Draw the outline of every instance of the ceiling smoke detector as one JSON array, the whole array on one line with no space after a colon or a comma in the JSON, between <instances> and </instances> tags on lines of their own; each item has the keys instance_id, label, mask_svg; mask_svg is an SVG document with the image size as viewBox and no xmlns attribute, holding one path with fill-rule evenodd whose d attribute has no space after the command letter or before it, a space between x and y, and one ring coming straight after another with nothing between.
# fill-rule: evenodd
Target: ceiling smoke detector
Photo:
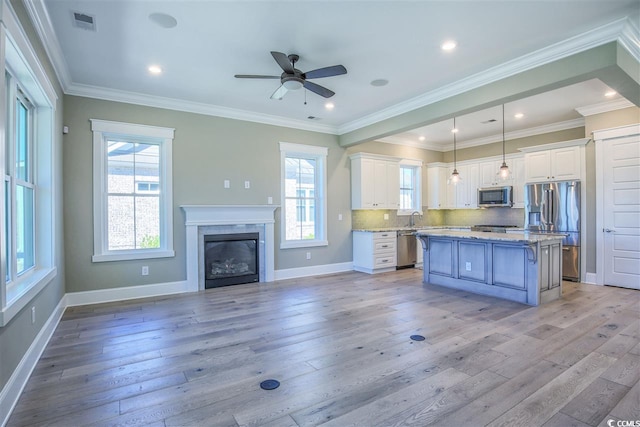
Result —
<instances>
[{"instance_id":1,"label":"ceiling smoke detector","mask_svg":"<svg viewBox=\"0 0 640 427\"><path fill-rule=\"evenodd\" d=\"M73 22L74 27L86 30L96 32L95 18L94 16L79 12L72 12L72 16Z\"/></svg>"}]
</instances>

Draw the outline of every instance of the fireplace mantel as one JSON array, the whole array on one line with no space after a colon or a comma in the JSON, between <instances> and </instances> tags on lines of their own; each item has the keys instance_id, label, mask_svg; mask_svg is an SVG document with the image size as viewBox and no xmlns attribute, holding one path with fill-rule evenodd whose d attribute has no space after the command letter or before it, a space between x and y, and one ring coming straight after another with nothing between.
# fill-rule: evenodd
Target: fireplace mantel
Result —
<instances>
[{"instance_id":1,"label":"fireplace mantel","mask_svg":"<svg viewBox=\"0 0 640 427\"><path fill-rule=\"evenodd\" d=\"M197 291L205 288L199 284L199 238L198 231L199 227L256 225L264 227L264 277L259 278L261 282L270 282L274 280L274 253L275 249L274 226L275 222L274 213L278 205L180 205L185 214L186 242L187 261L186 259L187 287L189 291Z\"/></svg>"}]
</instances>

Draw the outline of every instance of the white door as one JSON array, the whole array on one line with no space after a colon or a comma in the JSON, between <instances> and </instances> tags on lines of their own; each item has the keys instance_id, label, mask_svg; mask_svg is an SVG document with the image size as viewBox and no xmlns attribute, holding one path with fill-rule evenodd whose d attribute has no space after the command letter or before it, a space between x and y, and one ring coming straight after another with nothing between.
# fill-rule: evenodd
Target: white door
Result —
<instances>
[{"instance_id":1,"label":"white door","mask_svg":"<svg viewBox=\"0 0 640 427\"><path fill-rule=\"evenodd\" d=\"M604 141L603 152L603 229L597 231L603 233L604 252L603 250L604 284L636 289L640 289L640 135L636 134Z\"/></svg>"}]
</instances>

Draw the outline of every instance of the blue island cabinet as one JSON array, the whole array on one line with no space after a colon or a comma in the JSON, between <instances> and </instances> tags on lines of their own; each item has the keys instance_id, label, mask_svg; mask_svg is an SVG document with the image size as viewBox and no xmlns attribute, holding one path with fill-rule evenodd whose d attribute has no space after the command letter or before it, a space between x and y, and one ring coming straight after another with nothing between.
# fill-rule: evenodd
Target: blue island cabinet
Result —
<instances>
[{"instance_id":1,"label":"blue island cabinet","mask_svg":"<svg viewBox=\"0 0 640 427\"><path fill-rule=\"evenodd\" d=\"M474 232L443 230L418 231L417 235L422 244L424 253L424 282L496 297L535 306L560 298L562 291L562 235L519 233L511 234Z\"/></svg>"}]
</instances>

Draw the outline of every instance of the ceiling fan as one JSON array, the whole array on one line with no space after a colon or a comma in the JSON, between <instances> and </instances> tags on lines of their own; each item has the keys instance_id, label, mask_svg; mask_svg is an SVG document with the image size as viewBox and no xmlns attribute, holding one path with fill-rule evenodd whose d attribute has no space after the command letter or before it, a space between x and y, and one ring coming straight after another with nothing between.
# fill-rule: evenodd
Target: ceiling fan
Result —
<instances>
[{"instance_id":1,"label":"ceiling fan","mask_svg":"<svg viewBox=\"0 0 640 427\"><path fill-rule=\"evenodd\" d=\"M281 100L289 90L297 90L303 87L317 94L326 98L332 97L336 93L324 87L309 81L306 79L311 79L329 77L348 73L346 69L343 65L337 65L316 69L305 73L295 68L295 63L299 60L299 56L295 54L286 55L280 52L272 51L271 54L275 60L284 72L279 76L255 75L235 75L236 78L269 79L280 79L282 85L271 95L271 99L276 99Z\"/></svg>"}]
</instances>

